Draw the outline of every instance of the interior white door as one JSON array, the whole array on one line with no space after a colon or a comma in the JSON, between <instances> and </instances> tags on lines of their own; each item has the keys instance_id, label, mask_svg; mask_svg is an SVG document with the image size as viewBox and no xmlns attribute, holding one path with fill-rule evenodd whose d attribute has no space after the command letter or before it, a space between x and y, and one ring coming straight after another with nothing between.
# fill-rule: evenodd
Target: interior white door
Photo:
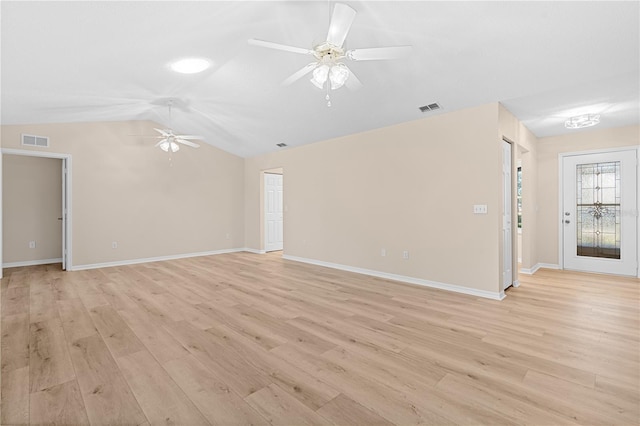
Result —
<instances>
[{"instance_id":1,"label":"interior white door","mask_svg":"<svg viewBox=\"0 0 640 426\"><path fill-rule=\"evenodd\" d=\"M513 284L513 255L512 232L512 163L511 159L512 151L512 147L510 143L503 141L503 165L502 169L503 183L503 206L502 210L503 234L503 285L505 289Z\"/></svg>"},{"instance_id":2,"label":"interior white door","mask_svg":"<svg viewBox=\"0 0 640 426\"><path fill-rule=\"evenodd\" d=\"M622 275L637 275L637 150L625 150L612 152L564 156L562 166L562 229L563 265L565 269Z\"/></svg>"},{"instance_id":3,"label":"interior white door","mask_svg":"<svg viewBox=\"0 0 640 426\"><path fill-rule=\"evenodd\" d=\"M265 252L274 251L283 249L283 175L278 174L264 173L265 198Z\"/></svg>"},{"instance_id":4,"label":"interior white door","mask_svg":"<svg viewBox=\"0 0 640 426\"><path fill-rule=\"evenodd\" d=\"M62 166L62 205L60 218L61 222L62 242L61 253L62 251L62 269L66 271L67 263L67 240L66 242L67 234L67 192L66 194L67 186L67 162L66 158L61 160Z\"/></svg>"}]
</instances>

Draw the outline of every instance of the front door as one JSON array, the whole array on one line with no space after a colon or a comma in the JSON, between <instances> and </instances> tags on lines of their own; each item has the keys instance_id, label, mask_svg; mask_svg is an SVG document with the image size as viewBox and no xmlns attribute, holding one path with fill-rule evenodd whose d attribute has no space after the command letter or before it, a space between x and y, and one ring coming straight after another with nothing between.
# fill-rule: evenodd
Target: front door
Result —
<instances>
[{"instance_id":1,"label":"front door","mask_svg":"<svg viewBox=\"0 0 640 426\"><path fill-rule=\"evenodd\" d=\"M637 179L636 175L637 153L636 149L602 153L563 156L562 234L563 240L563 268L574 270L622 275L637 275Z\"/></svg>"}]
</instances>

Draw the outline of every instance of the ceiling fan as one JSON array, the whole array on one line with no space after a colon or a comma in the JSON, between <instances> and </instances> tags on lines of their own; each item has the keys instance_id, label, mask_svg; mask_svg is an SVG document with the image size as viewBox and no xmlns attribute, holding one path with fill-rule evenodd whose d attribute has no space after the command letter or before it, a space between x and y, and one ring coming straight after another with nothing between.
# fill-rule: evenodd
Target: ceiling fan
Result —
<instances>
[{"instance_id":1,"label":"ceiling fan","mask_svg":"<svg viewBox=\"0 0 640 426\"><path fill-rule=\"evenodd\" d=\"M153 128L161 135L152 137L160 139L154 147L159 147L166 152L177 152L180 148L180 144L195 148L199 148L200 145L190 141L195 139L199 140L204 139L200 136L190 135L183 135L175 134L171 128L163 129ZM168 103L169 113L169 125L171 125L171 112L173 101L169 99Z\"/></svg>"},{"instance_id":2,"label":"ceiling fan","mask_svg":"<svg viewBox=\"0 0 640 426\"><path fill-rule=\"evenodd\" d=\"M248 43L252 45L291 52L312 55L316 59L283 81L282 85L289 85L313 71L313 75L310 82L322 90L326 85L327 93L326 98L327 106L331 106L329 91L338 89L344 85L351 89L358 89L362 84L354 74L342 61L346 59L355 61L378 60L389 60L401 58L409 54L413 46L400 46L369 48L345 50L344 43L357 12L346 4L336 3L331 17L326 41L310 49L301 48L257 39L249 39Z\"/></svg>"}]
</instances>

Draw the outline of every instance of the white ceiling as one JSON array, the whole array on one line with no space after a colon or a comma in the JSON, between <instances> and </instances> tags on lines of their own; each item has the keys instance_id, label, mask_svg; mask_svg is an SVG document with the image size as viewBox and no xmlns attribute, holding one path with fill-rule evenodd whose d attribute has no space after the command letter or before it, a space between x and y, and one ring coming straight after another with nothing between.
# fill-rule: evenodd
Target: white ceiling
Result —
<instances>
[{"instance_id":1,"label":"white ceiling","mask_svg":"<svg viewBox=\"0 0 640 426\"><path fill-rule=\"evenodd\" d=\"M19 2L1 1L1 118L3 124L132 120L151 119L168 127L167 98L176 99L172 123L177 132L202 135L206 142L244 158L276 150L279 142L295 146L425 117L417 107L439 101L445 112L500 101L539 137L568 133L562 123L570 116L585 112L601 113L601 128L639 124L640 3L636 1L540 2L462 2L344 1L359 12L345 43L347 48L413 44L413 55L403 60L347 63L365 86L356 92L343 88L332 93L333 107L327 108L323 93L304 78L285 88L279 83L310 61L307 56L247 45L247 39L256 38L308 48L325 40L329 18L328 1L191 2L129 1L98 2L80 1ZM172 61L189 55L209 58L215 66L200 75L177 75L166 66Z\"/></svg>"}]
</instances>

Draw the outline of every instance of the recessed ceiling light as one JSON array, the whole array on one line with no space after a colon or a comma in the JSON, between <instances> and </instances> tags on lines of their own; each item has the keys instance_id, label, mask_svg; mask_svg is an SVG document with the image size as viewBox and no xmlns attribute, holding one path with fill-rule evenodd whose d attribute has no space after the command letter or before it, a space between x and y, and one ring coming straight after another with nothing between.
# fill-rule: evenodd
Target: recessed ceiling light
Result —
<instances>
[{"instance_id":1,"label":"recessed ceiling light","mask_svg":"<svg viewBox=\"0 0 640 426\"><path fill-rule=\"evenodd\" d=\"M210 63L207 59L201 58L185 58L172 63L170 66L172 70L179 73L188 74L192 74L201 72L205 70L210 67Z\"/></svg>"},{"instance_id":2,"label":"recessed ceiling light","mask_svg":"<svg viewBox=\"0 0 640 426\"><path fill-rule=\"evenodd\" d=\"M581 115L572 117L565 121L565 127L569 129L577 129L589 127L597 125L600 121L600 115L596 114L585 114Z\"/></svg>"}]
</instances>

